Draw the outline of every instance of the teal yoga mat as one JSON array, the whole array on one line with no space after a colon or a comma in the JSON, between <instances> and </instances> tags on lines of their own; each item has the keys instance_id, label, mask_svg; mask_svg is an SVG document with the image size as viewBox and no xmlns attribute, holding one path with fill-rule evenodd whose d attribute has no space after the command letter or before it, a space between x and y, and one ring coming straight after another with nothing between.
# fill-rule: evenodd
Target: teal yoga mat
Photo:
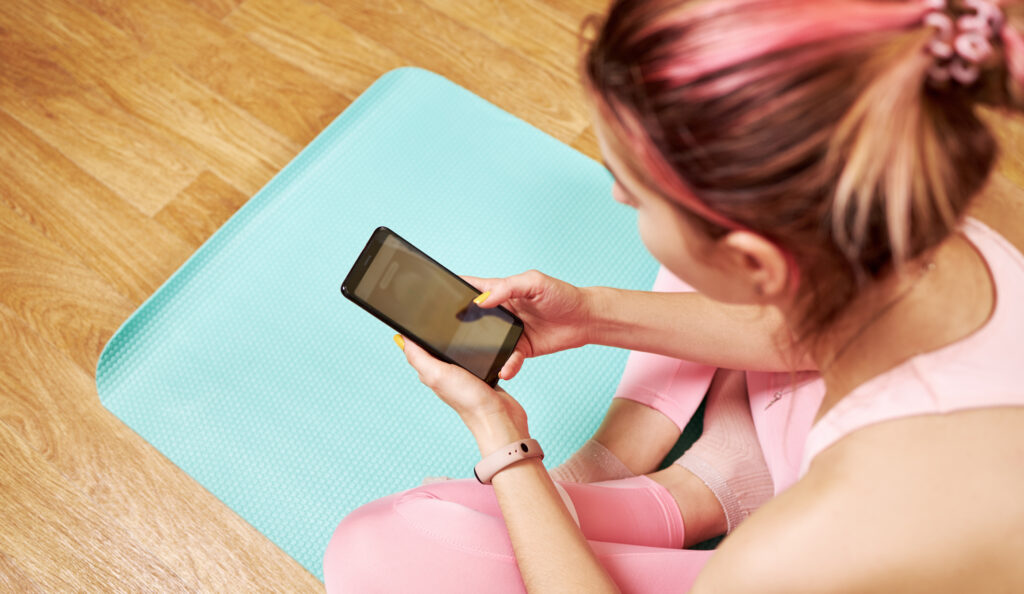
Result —
<instances>
[{"instance_id":1,"label":"teal yoga mat","mask_svg":"<svg viewBox=\"0 0 1024 594\"><path fill-rule=\"evenodd\" d=\"M103 405L315 575L322 578L321 559L333 529L346 513L372 499L417 485L430 474L470 478L479 452L457 416L418 381L391 339L393 331L341 296L340 282L375 227L386 224L452 270L479 276L504 276L535 268L576 284L648 288L658 269L638 239L633 212L610 199L611 179L601 165L441 77L409 67L386 73L244 206L129 318L105 347L97 368L97 387ZM526 406L533 435L545 446L549 466L561 462L590 435L600 421L624 366L626 352L600 347L587 347L528 361L517 378L502 385Z\"/></svg>"}]
</instances>

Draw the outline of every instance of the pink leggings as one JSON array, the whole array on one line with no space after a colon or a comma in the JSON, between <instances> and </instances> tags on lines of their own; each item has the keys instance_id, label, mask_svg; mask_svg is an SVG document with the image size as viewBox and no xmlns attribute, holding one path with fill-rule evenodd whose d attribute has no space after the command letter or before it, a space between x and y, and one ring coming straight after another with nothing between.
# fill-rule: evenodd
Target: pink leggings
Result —
<instances>
[{"instance_id":1,"label":"pink leggings","mask_svg":"<svg viewBox=\"0 0 1024 594\"><path fill-rule=\"evenodd\" d=\"M325 554L323 569L327 593L458 592L519 593L525 591L493 488L470 479L447 481L419 487L366 504L348 515L336 529ZM713 551L682 550L684 527L677 504L666 488L643 475L625 479L592 484L560 483L574 503L581 529L601 563L624 592L655 592L686 591Z\"/></svg>"}]
</instances>

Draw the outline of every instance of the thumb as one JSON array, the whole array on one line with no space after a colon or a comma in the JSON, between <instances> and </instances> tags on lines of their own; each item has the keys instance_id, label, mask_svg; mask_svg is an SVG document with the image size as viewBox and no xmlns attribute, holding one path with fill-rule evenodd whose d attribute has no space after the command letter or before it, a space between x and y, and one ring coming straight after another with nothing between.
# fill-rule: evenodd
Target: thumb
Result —
<instances>
[{"instance_id":1,"label":"thumb","mask_svg":"<svg viewBox=\"0 0 1024 594\"><path fill-rule=\"evenodd\" d=\"M539 272L533 270L506 278L488 279L479 288L489 295L483 299L474 301L478 306L488 308L496 307L514 298L521 299L529 299L534 297L543 290L544 275Z\"/></svg>"},{"instance_id":2,"label":"thumb","mask_svg":"<svg viewBox=\"0 0 1024 594\"><path fill-rule=\"evenodd\" d=\"M525 356L518 346L503 366L499 374L499 378L506 381L511 379L517 375L523 365Z\"/></svg>"}]
</instances>

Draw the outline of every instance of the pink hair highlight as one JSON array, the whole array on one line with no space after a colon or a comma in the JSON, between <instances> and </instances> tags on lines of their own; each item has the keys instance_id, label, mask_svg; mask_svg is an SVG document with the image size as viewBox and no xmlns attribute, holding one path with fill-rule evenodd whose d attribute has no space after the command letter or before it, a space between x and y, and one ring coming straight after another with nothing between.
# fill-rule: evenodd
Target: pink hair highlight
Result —
<instances>
[{"instance_id":1,"label":"pink hair highlight","mask_svg":"<svg viewBox=\"0 0 1024 594\"><path fill-rule=\"evenodd\" d=\"M669 81L675 85L687 84L703 77L761 57L838 38L904 28L918 24L929 9L921 2L827 2L820 0L749 0L739 3L748 8L760 8L756 13L764 12L763 18L730 19L729 27L713 28L704 36L696 35L684 37L680 42L666 47L666 53L680 57L644 74L649 81ZM701 19L701 11L687 11L683 9L676 19L667 19L658 26L663 30L687 28ZM814 47L806 47L807 51L815 51ZM639 32L648 35L653 31Z\"/></svg>"},{"instance_id":2,"label":"pink hair highlight","mask_svg":"<svg viewBox=\"0 0 1024 594\"><path fill-rule=\"evenodd\" d=\"M775 53L802 48L787 61L777 60L747 68L736 68L734 72L698 86L691 98L709 99L724 96L751 83L786 71L795 66L811 64L865 43L864 34L909 27L920 23L930 8L923 2L827 2L820 0L724 0L717 2L683 2L662 0L650 3L649 15L661 15L635 31L632 42L675 31L682 31L703 24L709 31L679 36L681 41L665 44L660 53L673 57L660 66L651 65L636 74L644 84L664 83L672 87L681 87L714 73L718 73ZM707 220L728 229L739 229L743 227L702 202L654 147L642 142L634 146L643 155L648 175L657 186L666 190L681 204ZM638 139L645 135L642 124L634 122L625 126L630 137ZM716 18L729 21L719 26L706 26ZM610 112L622 116L620 106L610 105ZM832 43L816 45L825 40Z\"/></svg>"}]
</instances>

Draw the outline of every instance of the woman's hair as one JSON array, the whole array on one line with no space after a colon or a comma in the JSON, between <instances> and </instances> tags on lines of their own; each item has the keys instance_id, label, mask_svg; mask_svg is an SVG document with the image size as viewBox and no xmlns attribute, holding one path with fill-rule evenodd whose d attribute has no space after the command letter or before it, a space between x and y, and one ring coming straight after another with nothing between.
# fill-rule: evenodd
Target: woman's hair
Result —
<instances>
[{"instance_id":1,"label":"woman's hair","mask_svg":"<svg viewBox=\"0 0 1024 594\"><path fill-rule=\"evenodd\" d=\"M795 328L797 340L812 338L830 325L863 286L937 245L951 233L993 167L998 149L992 135L975 113L975 103L1020 109L1024 103L1024 13L1020 2L1003 3L1007 21L991 39L993 54L982 63L981 75L972 85L938 78L934 69L947 63L928 50L938 33L924 21L936 3L919 0L615 0L603 21L593 16L584 26L597 28L583 58L584 81L611 131L611 141L633 173L653 190L676 201L713 238L735 229L747 229L770 239L790 258L801 280L792 279L802 318ZM974 0L966 0L946 10L951 19L973 14Z\"/></svg>"}]
</instances>

